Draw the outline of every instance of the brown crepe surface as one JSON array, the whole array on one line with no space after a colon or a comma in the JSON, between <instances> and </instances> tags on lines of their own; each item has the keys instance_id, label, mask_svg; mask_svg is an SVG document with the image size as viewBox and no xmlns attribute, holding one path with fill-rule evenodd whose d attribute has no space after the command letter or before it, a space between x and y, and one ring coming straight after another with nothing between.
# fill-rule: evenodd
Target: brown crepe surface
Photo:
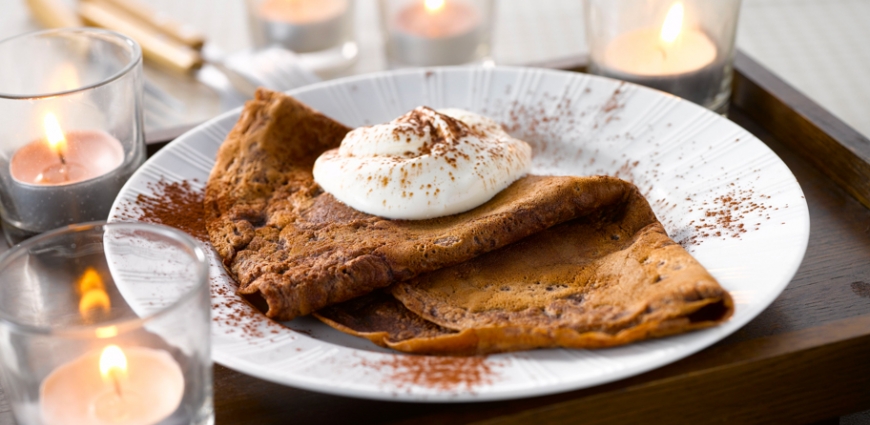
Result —
<instances>
[{"instance_id":1,"label":"brown crepe surface","mask_svg":"<svg viewBox=\"0 0 870 425\"><path fill-rule=\"evenodd\" d=\"M261 294L268 304L267 316L281 320L289 320L331 305L359 297L379 288L445 267L458 264L573 218L587 215L626 196L631 184L617 179L602 177L583 178L530 176L519 180L484 204L468 212L434 219L409 221L389 220L363 213L346 206L321 189L312 178L313 161L324 151L338 147L348 128L286 95L261 89L253 100L246 104L240 118L220 148L207 185L204 203L210 240L222 258L226 268L238 283L241 294Z\"/></svg>"},{"instance_id":2,"label":"brown crepe surface","mask_svg":"<svg viewBox=\"0 0 870 425\"><path fill-rule=\"evenodd\" d=\"M647 203L634 186L628 186L624 198L605 205L590 215L567 222L508 246L455 266L443 269L391 286L391 295L375 294L317 312L317 316L326 323L343 331L367 338L380 345L411 353L440 354L479 354L547 347L592 348L607 347L711 326L726 320L733 312L733 300L694 258L668 237Z\"/></svg>"}]
</instances>

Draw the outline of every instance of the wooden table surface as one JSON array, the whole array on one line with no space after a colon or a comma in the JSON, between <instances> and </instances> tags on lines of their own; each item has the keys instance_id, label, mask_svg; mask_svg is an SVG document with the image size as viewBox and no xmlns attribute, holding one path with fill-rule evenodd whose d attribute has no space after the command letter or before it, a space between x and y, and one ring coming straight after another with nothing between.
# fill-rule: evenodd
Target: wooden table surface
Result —
<instances>
[{"instance_id":1,"label":"wooden table surface","mask_svg":"<svg viewBox=\"0 0 870 425\"><path fill-rule=\"evenodd\" d=\"M512 401L458 404L428 404L370 401L308 392L255 379L216 364L214 368L214 399L217 424L261 424L293 422L303 424L412 424L641 423L811 423L870 408L870 212L857 199L861 192L837 177L840 169L824 166L825 158L814 158L814 149L795 149L796 144L816 145L830 128L840 129L852 138L853 132L805 98L786 90L790 103L807 116L808 130L794 135L797 124L777 126L777 119L759 119L758 105L777 101L753 95L751 90L732 107L729 117L768 144L792 170L804 191L811 215L811 231L807 254L794 279L770 307L739 331L709 348L680 361L644 374L602 386L560 394ZM0 388L0 425L15 423L7 401ZM738 68L761 74L762 83L770 83L772 77L739 58ZM754 83L740 80L735 87L742 90ZM861 146L844 149L860 157ZM867 140L859 137L851 141L863 145ZM774 110L776 105L764 104L767 111Z\"/></svg>"}]
</instances>

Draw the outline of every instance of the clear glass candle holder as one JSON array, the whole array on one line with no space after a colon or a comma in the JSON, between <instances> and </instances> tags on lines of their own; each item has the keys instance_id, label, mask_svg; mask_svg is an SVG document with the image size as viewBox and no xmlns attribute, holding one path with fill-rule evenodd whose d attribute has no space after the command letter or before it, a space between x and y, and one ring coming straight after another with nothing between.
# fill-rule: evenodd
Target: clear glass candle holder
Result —
<instances>
[{"instance_id":1,"label":"clear glass candle holder","mask_svg":"<svg viewBox=\"0 0 870 425\"><path fill-rule=\"evenodd\" d=\"M388 62L391 68L426 66L454 65L490 61L493 6L492 0L380 0L383 35L386 42Z\"/></svg>"},{"instance_id":2,"label":"clear glass candle holder","mask_svg":"<svg viewBox=\"0 0 870 425\"><path fill-rule=\"evenodd\" d=\"M355 40L354 27L354 10L355 0L247 0L250 27L255 48L263 48L276 45L296 53L301 66L324 77L330 77L347 69L356 61L359 50Z\"/></svg>"},{"instance_id":3,"label":"clear glass candle holder","mask_svg":"<svg viewBox=\"0 0 870 425\"><path fill-rule=\"evenodd\" d=\"M70 224L106 219L115 197L125 182L146 157L143 130L141 49L133 40L120 34L91 28L44 31L26 34L0 41L0 124L0 217L7 240L14 242L36 234Z\"/></svg>"},{"instance_id":4,"label":"clear glass candle holder","mask_svg":"<svg viewBox=\"0 0 870 425\"><path fill-rule=\"evenodd\" d=\"M590 73L632 82L668 92L720 113L727 112L732 80L735 35L741 0L587 0L585 14L590 53Z\"/></svg>"},{"instance_id":5,"label":"clear glass candle holder","mask_svg":"<svg viewBox=\"0 0 870 425\"><path fill-rule=\"evenodd\" d=\"M213 422L208 265L204 249L188 235L169 227L138 223L89 223L56 230L27 240L0 257L0 365L5 393L19 424L207 424Z\"/></svg>"}]
</instances>

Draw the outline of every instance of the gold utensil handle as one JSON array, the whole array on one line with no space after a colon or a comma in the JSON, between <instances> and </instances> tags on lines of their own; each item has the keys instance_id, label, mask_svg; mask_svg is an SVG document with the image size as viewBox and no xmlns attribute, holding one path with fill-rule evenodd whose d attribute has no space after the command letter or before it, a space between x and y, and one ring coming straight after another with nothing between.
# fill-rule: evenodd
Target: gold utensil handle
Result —
<instances>
[{"instance_id":1,"label":"gold utensil handle","mask_svg":"<svg viewBox=\"0 0 870 425\"><path fill-rule=\"evenodd\" d=\"M199 52L175 40L161 34L148 27L130 19L126 13L107 3L96 1L83 1L79 6L79 14L86 24L119 32L128 36L137 41L141 47L145 58L157 64L175 71L186 73L199 68L203 65L203 60Z\"/></svg>"},{"instance_id":2,"label":"gold utensil handle","mask_svg":"<svg viewBox=\"0 0 870 425\"><path fill-rule=\"evenodd\" d=\"M142 21L146 25L152 27L156 32L160 32L189 47L196 49L200 49L204 43L204 36L194 28L189 25L184 24L175 20L163 13L156 11L147 5L135 0L98 0L103 2L108 3L125 12L131 16Z\"/></svg>"},{"instance_id":3,"label":"gold utensil handle","mask_svg":"<svg viewBox=\"0 0 870 425\"><path fill-rule=\"evenodd\" d=\"M69 7L61 0L26 0L26 3L30 10L35 20L44 27L49 28L82 27L83 23L76 14L74 10Z\"/></svg>"}]
</instances>

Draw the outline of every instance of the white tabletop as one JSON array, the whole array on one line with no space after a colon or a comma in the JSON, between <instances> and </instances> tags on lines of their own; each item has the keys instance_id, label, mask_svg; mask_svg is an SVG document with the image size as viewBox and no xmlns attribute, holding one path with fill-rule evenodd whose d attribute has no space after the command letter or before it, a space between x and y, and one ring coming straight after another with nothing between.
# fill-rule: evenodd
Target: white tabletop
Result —
<instances>
[{"instance_id":1,"label":"white tabletop","mask_svg":"<svg viewBox=\"0 0 870 425\"><path fill-rule=\"evenodd\" d=\"M870 47L870 0L744 0L737 46L782 78L866 136L870 137Z\"/></svg>"}]
</instances>

